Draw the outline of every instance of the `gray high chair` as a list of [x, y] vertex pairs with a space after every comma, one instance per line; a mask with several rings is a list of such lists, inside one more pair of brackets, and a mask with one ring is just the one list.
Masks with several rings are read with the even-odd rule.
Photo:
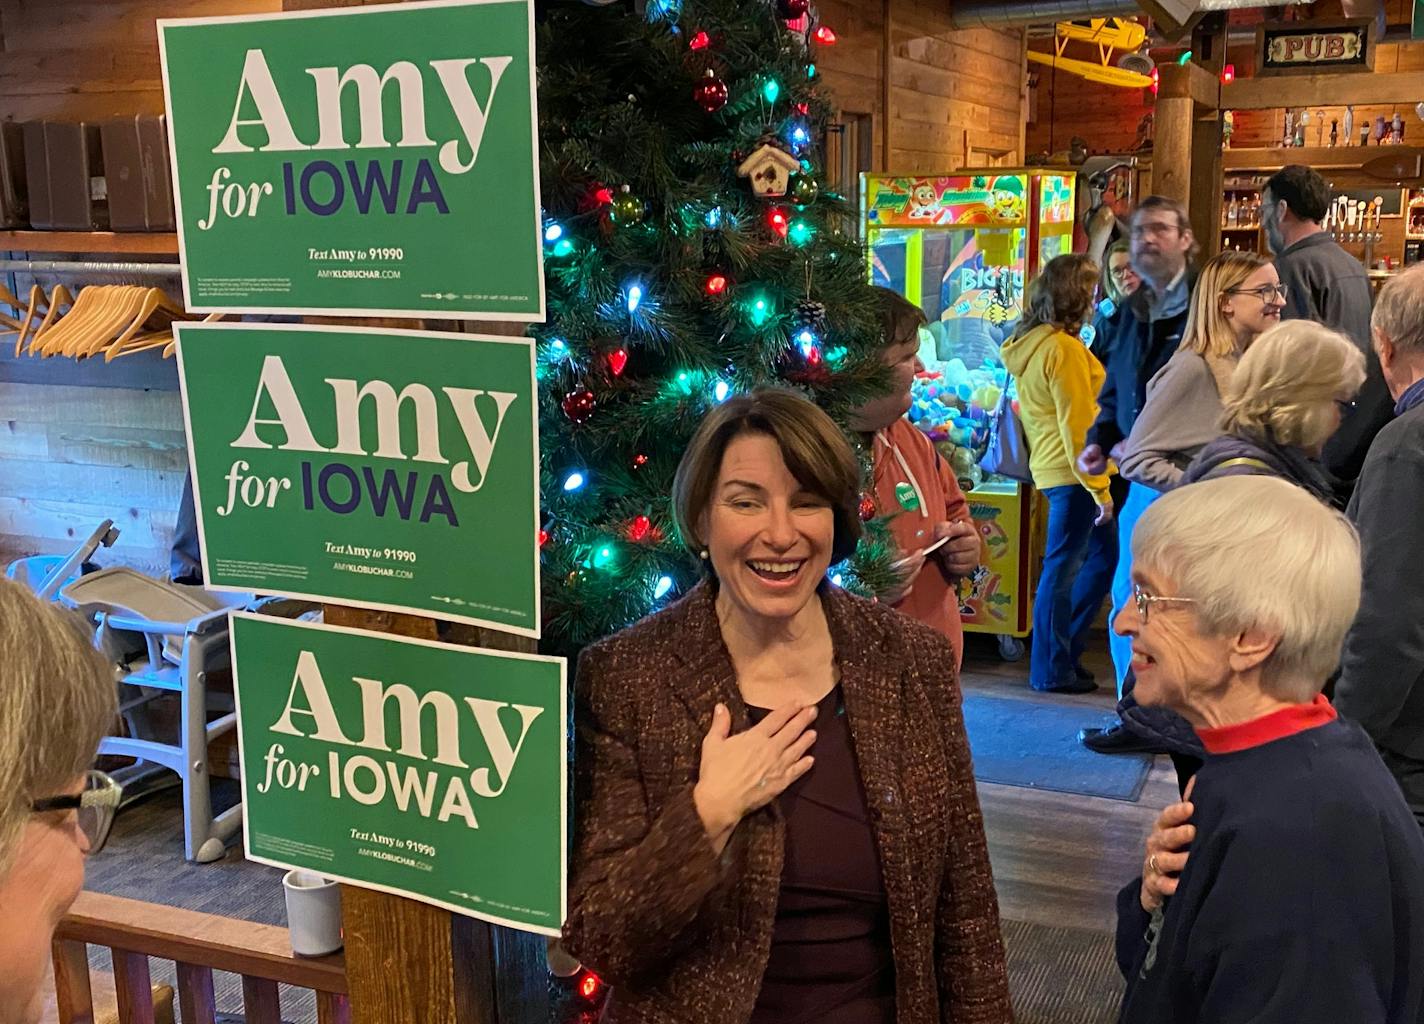
[[[226, 841], [241, 828], [241, 803], [216, 816], [212, 813], [208, 749], [211, 742], [236, 726], [236, 713], [229, 698], [217, 702], [207, 690], [209, 672], [229, 666], [228, 609], [249, 605], [253, 595], [211, 593], [202, 588], [160, 581], [127, 568], [108, 568], [72, 579], [59, 590], [59, 601], [89, 616], [96, 626], [96, 645], [115, 663], [115, 677], [120, 686], [120, 711], [129, 735], [108, 737], [101, 742], [99, 753], [138, 759], [134, 765], [113, 774], [126, 788], [147, 789], [156, 777], [170, 770], [180, 777], [183, 793], [185, 858], [205, 864], [223, 858]], [[177, 694], [181, 704], [176, 741], [163, 737], [154, 715], [154, 702], [168, 694]]]

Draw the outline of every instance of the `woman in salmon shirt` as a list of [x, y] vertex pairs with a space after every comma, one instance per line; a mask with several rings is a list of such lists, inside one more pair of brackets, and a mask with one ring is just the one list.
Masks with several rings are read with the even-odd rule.
[[1047, 543], [1034, 604], [1030, 683], [1035, 690], [1081, 694], [1097, 688], [1095, 682], [1078, 677], [1071, 653], [1074, 581], [1085, 558], [1093, 526], [1110, 522], [1114, 508], [1107, 474], [1087, 474], [1074, 462], [1098, 413], [1096, 397], [1106, 374], [1078, 335], [1091, 313], [1100, 270], [1090, 257], [1064, 254], [1051, 260], [1028, 288], [1025, 317], [1014, 337], [1002, 347], [1003, 361], [1017, 382], [1021, 417], [1030, 449], [1030, 469], [1035, 487], [1043, 493], [1049, 504]]
[[[911, 386], [916, 374], [926, 369], [919, 358], [919, 328], [927, 322], [922, 310], [891, 289], [876, 288], [883, 319], [883, 360], [891, 372], [892, 390], [858, 408], [849, 418], [852, 428], [868, 436], [873, 449], [872, 492], [876, 516], [890, 516], [890, 532], [904, 556], [902, 584], [881, 598], [899, 611], [929, 625], [947, 637], [955, 650], [957, 663], [962, 660], [963, 632], [957, 597], [958, 580], [972, 574], [980, 563], [981, 544], [964, 495], [950, 466], [920, 430], [904, 419], [911, 405]], [[925, 549], [943, 537], [948, 541], [926, 557]]]

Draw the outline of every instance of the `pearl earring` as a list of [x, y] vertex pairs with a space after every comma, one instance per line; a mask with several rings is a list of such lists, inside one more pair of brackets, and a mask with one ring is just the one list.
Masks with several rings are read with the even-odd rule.
[[708, 549], [704, 547], [700, 552], [700, 558], [705, 561], [709, 560], [710, 554]]

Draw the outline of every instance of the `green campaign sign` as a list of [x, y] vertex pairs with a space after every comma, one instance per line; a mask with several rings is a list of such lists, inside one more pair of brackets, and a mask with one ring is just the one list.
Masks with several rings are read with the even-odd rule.
[[231, 627], [247, 858], [273, 866], [306, 869], [350, 883], [408, 897], [504, 925], [555, 936], [564, 919], [566, 891], [566, 778], [567, 766], [565, 664], [562, 659], [489, 651], [235, 612]]
[[335, 313], [542, 321], [545, 315], [537, 165], [532, 0], [430, 0], [414, 3], [265, 15], [158, 21], [186, 305], [194, 311]]
[[174, 326], [205, 581], [212, 589], [261, 592], [438, 616], [537, 637], [540, 629], [536, 411], [533, 349], [531, 340], [377, 328], [188, 323]]

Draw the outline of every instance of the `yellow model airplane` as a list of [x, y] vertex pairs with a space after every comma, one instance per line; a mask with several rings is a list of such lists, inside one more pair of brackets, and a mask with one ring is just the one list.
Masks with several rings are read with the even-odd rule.
[[[1119, 18], [1096, 18], [1086, 22], [1059, 22], [1055, 29], [1054, 54], [1030, 50], [1027, 57], [1034, 62], [1047, 65], [1094, 82], [1125, 88], [1147, 88], [1153, 83], [1149, 75], [1114, 65], [1110, 62], [1115, 51], [1137, 51], [1146, 40], [1146, 29], [1135, 20]], [[1097, 46], [1099, 59], [1098, 63], [1062, 56], [1069, 41], [1089, 43]]]

